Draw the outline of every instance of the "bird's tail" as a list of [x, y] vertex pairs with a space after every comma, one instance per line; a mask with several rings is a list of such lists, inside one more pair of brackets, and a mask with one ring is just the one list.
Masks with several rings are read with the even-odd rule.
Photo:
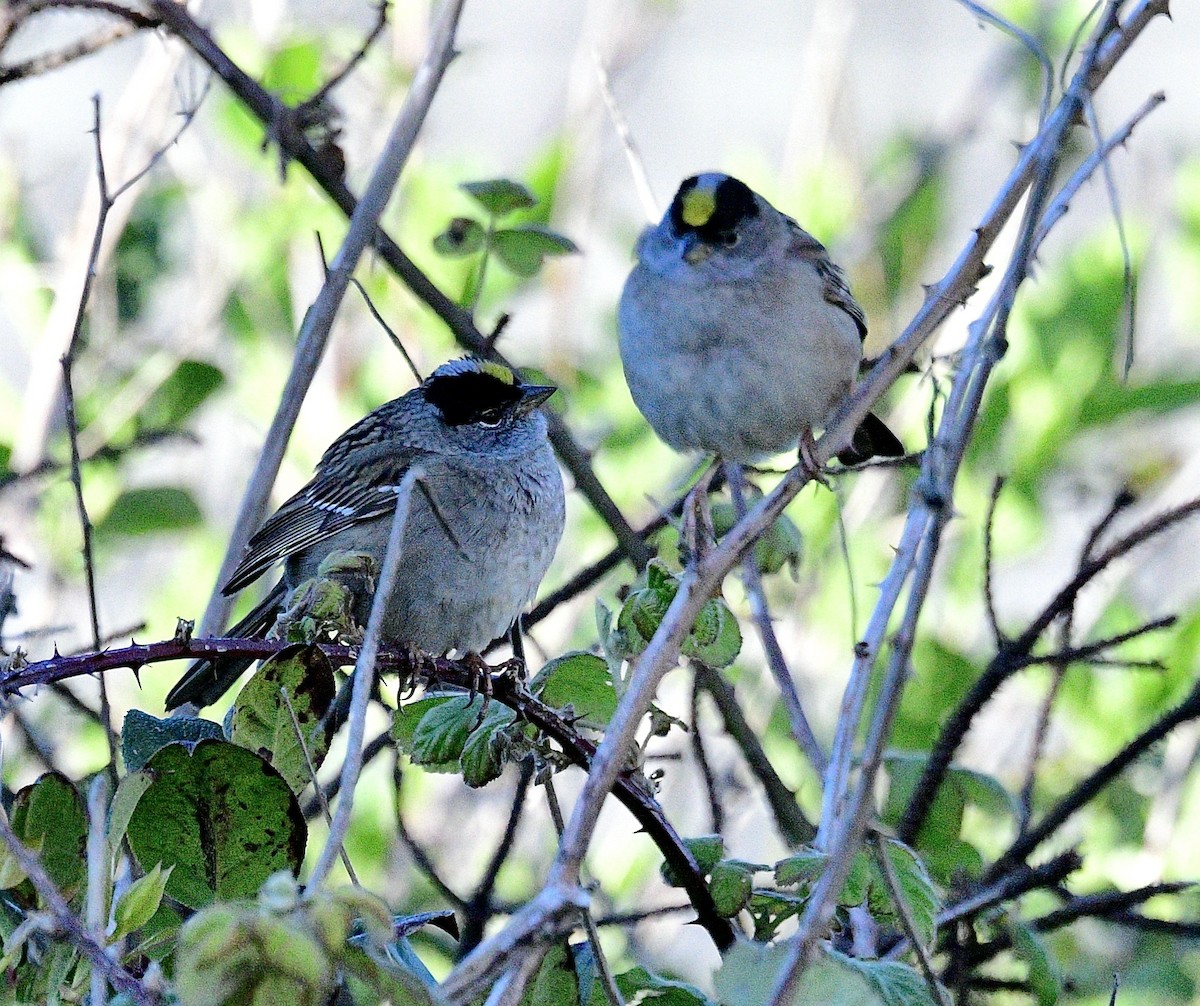
[[876, 456], [889, 457], [900, 457], [906, 453], [903, 444], [889, 428], [874, 413], [869, 413], [855, 431], [851, 445], [837, 454], [838, 460], [845, 465], [854, 465], [863, 463]]
[[[254, 662], [254, 658], [231, 657], [199, 660], [192, 664], [166, 697], [165, 706], [168, 712], [188, 702], [202, 708], [215, 702], [233, 685], [241, 674]], [[263, 637], [274, 624], [288, 590], [281, 580], [256, 607], [228, 631], [228, 635], [234, 637]]]

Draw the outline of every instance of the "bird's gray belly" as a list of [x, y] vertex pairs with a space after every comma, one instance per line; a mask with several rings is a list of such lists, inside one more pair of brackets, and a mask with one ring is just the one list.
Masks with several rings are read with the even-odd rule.
[[[434, 481], [430, 488], [446, 521], [454, 530], [457, 544], [450, 538], [423, 492], [416, 489], [406, 527], [396, 586], [388, 599], [382, 634], [391, 641], [412, 644], [429, 653], [477, 651], [502, 634], [533, 597], [554, 553], [563, 525], [562, 482], [556, 468], [517, 479], [507, 473], [466, 486], [456, 479], [456, 492], [451, 494], [445, 484]], [[314, 572], [317, 562], [334, 549], [369, 551], [381, 566], [391, 525], [390, 516], [343, 531], [288, 563], [288, 580], [293, 583]], [[369, 615], [371, 598], [361, 598], [355, 615], [364, 627]]]
[[804, 430], [822, 424], [832, 407], [850, 388], [857, 359], [857, 334], [850, 334], [851, 345], [840, 335], [828, 345], [810, 332], [796, 332], [796, 324], [784, 322], [792, 313], [775, 306], [727, 296], [711, 299], [704, 290], [688, 290], [689, 297], [654, 296], [653, 283], [635, 307], [643, 322], [634, 329], [623, 323], [621, 348], [631, 395], [662, 439], [679, 450], [707, 450], [733, 460], [749, 460], [793, 446]]

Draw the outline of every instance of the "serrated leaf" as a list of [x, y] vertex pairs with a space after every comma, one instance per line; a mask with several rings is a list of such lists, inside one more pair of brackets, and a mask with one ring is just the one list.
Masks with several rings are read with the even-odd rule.
[[277, 870], [299, 871], [308, 830], [294, 794], [280, 774], [258, 755], [227, 741], [203, 740], [190, 753], [183, 745], [172, 744], [160, 749], [140, 772], [152, 779], [130, 816], [127, 834], [130, 847], [143, 870], [160, 863], [174, 868], [165, 887], [168, 895], [193, 909], [214, 901], [251, 896]]
[[869, 960], [849, 957], [829, 949], [826, 954], [829, 960], [862, 977], [871, 987], [880, 1006], [940, 1006], [920, 973], [910, 966], [896, 962]]
[[463, 257], [476, 253], [483, 247], [487, 231], [479, 222], [471, 218], [457, 217], [452, 219], [447, 228], [433, 239], [433, 247], [441, 255], [452, 258]]
[[121, 939], [148, 924], [160, 907], [169, 877], [173, 867], [169, 867], [164, 871], [161, 864], [156, 864], [151, 871], [131, 884], [118, 901], [114, 911], [114, 929], [110, 937], [115, 941]]
[[727, 918], [734, 916], [748, 903], [752, 892], [753, 871], [737, 861], [723, 860], [713, 866], [708, 884], [717, 914]]
[[[641, 967], [637, 967], [616, 976], [616, 985], [628, 1004], [634, 1002], [648, 1006], [711, 1006], [712, 1002], [697, 987], [681, 981], [665, 978]], [[598, 990], [600, 995], [604, 996], [603, 990]], [[606, 995], [602, 1002], [608, 1003]], [[596, 1002], [594, 993], [592, 1004]]]
[[490, 703], [481, 723], [477, 727], [479, 708], [473, 701], [470, 713], [472, 718], [469, 725], [470, 731], [459, 759], [459, 764], [465, 783], [473, 788], [478, 788], [492, 781], [500, 775], [507, 760], [506, 756], [507, 742], [502, 732], [516, 720], [513, 711], [497, 702]]
[[426, 771], [435, 772], [458, 772], [458, 756], [441, 763], [420, 762], [414, 751], [415, 733], [426, 713], [439, 706], [456, 701], [461, 703], [463, 698], [461, 694], [432, 693], [428, 694], [417, 700], [402, 703], [394, 713], [390, 733], [399, 750], [407, 753], [414, 763], [421, 764]]
[[527, 187], [520, 183], [509, 179], [502, 178], [461, 183], [460, 187], [471, 196], [492, 216], [501, 217], [520, 209], [527, 209], [536, 205], [537, 200]]
[[86, 866], [87, 816], [82, 798], [69, 779], [59, 772], [48, 772], [16, 793], [8, 816], [12, 830], [25, 845], [38, 852], [41, 863], [55, 885], [69, 902], [82, 893]]
[[603, 659], [591, 653], [576, 651], [551, 660], [538, 673], [530, 684], [531, 691], [549, 706], [561, 710], [571, 707], [575, 724], [602, 731], [606, 727], [616, 708], [616, 697], [609, 668]]
[[294, 792], [299, 793], [311, 782], [311, 773], [297, 730], [301, 732], [315, 771], [321, 764], [328, 750], [329, 732], [320, 725], [335, 696], [336, 684], [333, 669], [327, 657], [315, 646], [297, 646], [287, 648], [261, 664], [237, 696], [230, 719], [230, 740], [261, 755], [280, 772]]
[[95, 530], [99, 537], [126, 536], [132, 537], [148, 534], [171, 532], [198, 526], [202, 523], [202, 514], [191, 492], [171, 485], [124, 490], [104, 518], [97, 523]]
[[170, 743], [182, 743], [193, 746], [203, 739], [223, 739], [223, 733], [219, 723], [198, 717], [171, 717], [160, 719], [135, 708], [127, 713], [122, 725], [121, 736], [122, 755], [128, 775], [139, 772], [158, 750]]
[[851, 861], [851, 866], [844, 884], [838, 898], [838, 904], [845, 906], [853, 906], [861, 904], [867, 899], [873, 877], [873, 866], [870, 855], [864, 850], [859, 850]]
[[[931, 946], [935, 932], [935, 919], [940, 906], [940, 899], [923, 862], [912, 849], [896, 840], [888, 839], [883, 844], [899, 894], [903, 899], [916, 933], [926, 947]], [[886, 880], [877, 861], [872, 862], [877, 875], [869, 898], [872, 915], [877, 919], [899, 919], [898, 913]]]
[[478, 696], [468, 702], [464, 695], [436, 705], [424, 713], [413, 734], [412, 745], [412, 759], [419, 764], [430, 766], [452, 764], [456, 767], [465, 745], [471, 728], [477, 718], [482, 699]]
[[512, 272], [523, 277], [531, 277], [539, 271], [546, 257], [576, 253], [579, 249], [570, 239], [539, 224], [523, 224], [515, 227], [496, 230], [491, 237], [490, 246], [500, 261]]
[[775, 884], [782, 886], [791, 886], [803, 883], [807, 884], [815, 881], [824, 869], [828, 859], [828, 854], [814, 849], [800, 852], [776, 863], [774, 868]]

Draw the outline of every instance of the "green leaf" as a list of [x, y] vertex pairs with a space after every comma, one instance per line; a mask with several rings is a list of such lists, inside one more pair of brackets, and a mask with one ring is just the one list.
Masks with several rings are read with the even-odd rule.
[[[616, 629], [610, 636], [609, 642], [614, 651], [624, 657], [635, 656], [643, 651], [661, 623], [676, 594], [679, 584], [678, 578], [658, 559], [652, 561], [633, 584], [618, 616]], [[703, 607], [682, 647], [683, 654], [714, 667], [729, 666], [740, 651], [742, 639], [736, 619], [721, 598], [713, 598]]]
[[[912, 849], [896, 840], [888, 839], [883, 844], [900, 895], [903, 899], [916, 933], [926, 947], [931, 946], [935, 932], [935, 919], [940, 906], [940, 900], [923, 862]], [[873, 860], [872, 866], [877, 875], [869, 897], [871, 913], [875, 919], [892, 921], [896, 928], [900, 928], [899, 915], [886, 880], [877, 861]]]
[[523, 277], [531, 277], [539, 271], [546, 257], [576, 253], [579, 249], [570, 239], [538, 224], [525, 224], [510, 228], [497, 230], [492, 234], [490, 245], [499, 260], [512, 272]]
[[41, 863], [55, 885], [69, 902], [82, 893], [86, 867], [87, 816], [82, 798], [68, 778], [57, 772], [48, 772], [16, 793], [9, 815], [11, 829], [25, 845], [38, 852]]
[[152, 779], [130, 817], [127, 835], [130, 847], [144, 870], [158, 864], [175, 867], [166, 884], [166, 893], [190, 908], [199, 908], [213, 901], [252, 896], [270, 875], [280, 869], [296, 874], [302, 861], [307, 832], [305, 822], [295, 795], [280, 774], [258, 755], [227, 741], [203, 740], [191, 752], [177, 743], [161, 748], [140, 772]]
[[877, 997], [874, 1001], [886, 1006], [941, 1006], [932, 994], [922, 975], [913, 968], [902, 963], [868, 960], [848, 957], [830, 949], [827, 953], [829, 961], [835, 962], [846, 970], [857, 973], [870, 985]]
[[134, 536], [175, 531], [198, 526], [202, 523], [202, 514], [191, 493], [178, 487], [160, 486], [124, 490], [104, 518], [96, 525], [96, 532], [99, 537]]
[[114, 912], [115, 924], [111, 939], [118, 940], [148, 924], [160, 907], [172, 867], [163, 870], [161, 864], [156, 864], [151, 871], [134, 882], [124, 893], [118, 901]]
[[[634, 1002], [648, 1006], [711, 1006], [711, 1002], [697, 987], [681, 981], [665, 978], [641, 967], [637, 967], [616, 976], [616, 985], [628, 1004]], [[598, 992], [604, 1004], [609, 1002], [601, 989], [593, 993], [593, 1004], [597, 1003], [596, 996]]]
[[461, 183], [460, 187], [471, 196], [493, 217], [501, 217], [520, 209], [526, 209], [536, 205], [536, 199], [527, 187], [517, 181], [502, 178], [498, 179]]
[[417, 763], [422, 765], [426, 770], [434, 772], [453, 772], [458, 770], [458, 753], [441, 763], [419, 761], [415, 752], [415, 738], [417, 729], [427, 713], [440, 706], [457, 701], [461, 703], [463, 696], [459, 693], [452, 694], [434, 693], [428, 694], [417, 700], [404, 703], [398, 707], [393, 716], [390, 734], [400, 750], [405, 752]]
[[182, 360], [168, 378], [156, 389], [143, 407], [139, 410], [138, 419], [144, 429], [175, 429], [208, 398], [224, 385], [225, 377], [221, 370], [213, 365], [195, 360]]
[[747, 865], [733, 860], [723, 860], [713, 866], [709, 882], [709, 888], [717, 913], [726, 918], [734, 916], [746, 906], [751, 896], [754, 870], [747, 867]]
[[297, 731], [303, 736], [314, 772], [320, 766], [328, 750], [329, 731], [320, 725], [333, 700], [336, 690], [334, 673], [329, 661], [316, 646], [288, 647], [262, 664], [240, 692], [233, 706], [230, 722], [230, 740], [259, 754], [274, 766], [298, 795], [311, 781], [311, 773]]
[[[756, 565], [763, 574], [773, 574], [787, 565], [794, 579], [803, 556], [803, 537], [799, 528], [786, 514], [781, 514], [756, 540], [754, 551]], [[714, 529], [718, 541], [730, 530], [736, 521], [736, 511], [732, 502], [722, 502], [713, 506], [711, 510]], [[752, 505], [762, 493], [754, 493], [747, 502]]]
[[575, 969], [574, 956], [564, 941], [552, 947], [547, 953], [521, 1001], [521, 1006], [569, 1006], [580, 1002], [579, 984]]
[[492, 781], [500, 775], [507, 760], [508, 740], [504, 731], [515, 722], [515, 712], [497, 702], [491, 702], [481, 723], [477, 727], [478, 710], [474, 708], [469, 709], [471, 718], [469, 725], [470, 731], [458, 761], [467, 786], [478, 788]]
[[486, 235], [485, 229], [476, 219], [457, 217], [452, 220], [445, 230], [433, 239], [433, 247], [440, 254], [447, 257], [464, 257], [478, 252], [483, 246]]
[[[714, 975], [714, 985], [720, 1006], [765, 1006], [789, 954], [789, 948], [782, 944], [767, 945], [740, 940], [724, 954], [721, 966]], [[790, 1006], [814, 1006], [820, 1004], [843, 1006], [882, 1006], [884, 1001], [864, 976], [828, 955], [817, 957], [807, 969], [801, 979]]]
[[803, 883], [810, 884], [816, 880], [824, 869], [828, 859], [828, 854], [814, 849], [807, 849], [776, 863], [774, 868], [775, 882], [778, 886], [791, 886]]
[[448, 701], [434, 706], [423, 715], [413, 734], [412, 759], [420, 765], [437, 766], [449, 763], [457, 767], [472, 726], [476, 720], [482, 703], [482, 697], [476, 696], [467, 701], [467, 695], [459, 695]]
[[1058, 969], [1038, 934], [1028, 925], [1018, 920], [1009, 918], [1006, 922], [1006, 928], [1012, 940], [1013, 955], [1028, 966], [1027, 980], [1039, 1006], [1054, 1006], [1062, 989], [1062, 979]]
[[172, 717], [160, 719], [135, 708], [127, 713], [122, 726], [121, 737], [121, 746], [126, 772], [131, 774], [140, 771], [155, 753], [167, 744], [180, 743], [192, 745], [206, 739], [223, 739], [221, 725], [213, 721], [197, 717]]
[[601, 730], [606, 727], [616, 709], [616, 697], [608, 664], [600, 657], [583, 651], [575, 651], [549, 661], [530, 683], [530, 690], [546, 704], [565, 713], [569, 706], [575, 723], [592, 729]]
[[[716, 834], [683, 839], [683, 844], [690, 852], [695, 860], [700, 874], [706, 877], [721, 859], [724, 854], [724, 839], [719, 835]], [[674, 872], [669, 863], [664, 861], [659, 871], [665, 883], [674, 887], [683, 887], [682, 881]]]
[[742, 637], [737, 619], [722, 599], [714, 598], [705, 604], [696, 620], [691, 632], [685, 640], [681, 648], [682, 653], [710, 667], [719, 669], [731, 665], [741, 651]]
[[271, 57], [261, 77], [263, 86], [272, 91], [281, 93], [286, 100], [293, 101], [311, 94], [321, 86], [321, 57], [322, 47], [313, 39], [297, 39], [281, 46]]
[[[981, 860], [977, 849], [961, 839], [963, 813], [968, 802], [990, 813], [1010, 817], [1016, 810], [1015, 800], [996, 780], [982, 773], [953, 766], [948, 769], [914, 844], [931, 873], [938, 881], [953, 882], [956, 878], [977, 876]], [[889, 752], [884, 756], [890, 782], [882, 818], [889, 824], [896, 824], [907, 806], [926, 762], [928, 755], [918, 752]]]

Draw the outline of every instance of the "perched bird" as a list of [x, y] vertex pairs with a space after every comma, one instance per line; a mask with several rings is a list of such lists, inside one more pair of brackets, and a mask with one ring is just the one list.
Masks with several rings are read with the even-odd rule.
[[[632, 398], [658, 435], [675, 449], [712, 451], [726, 461], [747, 462], [800, 443], [802, 459], [812, 468], [813, 427], [820, 426], [854, 385], [867, 329], [864, 314], [851, 295], [842, 274], [816, 239], [737, 179], [717, 172], [686, 178], [661, 222], [644, 230], [637, 244], [637, 262], [624, 286], [618, 313], [621, 357]], [[839, 458], [844, 464], [860, 463], [875, 455], [900, 456], [904, 446], [878, 418], [869, 414]]]
[[[312, 578], [331, 553], [366, 553], [377, 570], [382, 563], [395, 511], [397, 488], [409, 468], [418, 464], [424, 476], [413, 488], [397, 585], [387, 600], [383, 637], [434, 654], [476, 652], [504, 633], [532, 598], [551, 561], [564, 526], [564, 487], [548, 438], [546, 419], [537, 408], [557, 389], [525, 384], [507, 367], [469, 357], [444, 364], [415, 389], [373, 411], [339, 437], [325, 453], [312, 480], [284, 504], [249, 541], [246, 554], [222, 591], [231, 595], [283, 560], [283, 577], [262, 603], [229, 632], [234, 635], [262, 635], [271, 627], [294, 589]], [[229, 660], [194, 664], [167, 697], [168, 710], [189, 701], [203, 707], [219, 698], [252, 661]], [[372, 597], [357, 598], [356, 622], [366, 625]]]

